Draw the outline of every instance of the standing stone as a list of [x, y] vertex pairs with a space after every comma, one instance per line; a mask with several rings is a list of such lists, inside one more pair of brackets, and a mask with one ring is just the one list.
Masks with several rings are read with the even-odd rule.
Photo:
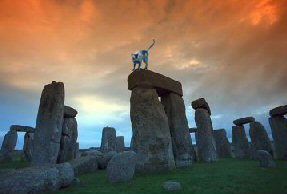
[[273, 140], [274, 140], [275, 150], [277, 158], [278, 159], [287, 159], [287, 119], [282, 116], [277, 116], [269, 118], [269, 123], [271, 127]]
[[170, 133], [168, 119], [165, 113], [163, 106], [159, 100], [158, 95], [155, 89], [147, 89], [136, 87], [132, 91], [130, 102], [131, 106], [130, 113], [132, 125], [132, 148], [137, 154], [137, 160], [136, 171], [146, 172], [147, 171], [155, 171], [174, 168], [175, 166]]
[[76, 146], [78, 134], [77, 127], [77, 123], [76, 118], [64, 118], [63, 126], [62, 130], [62, 134], [60, 146], [60, 150], [58, 158], [58, 163], [62, 163], [76, 158], [75, 153]]
[[110, 127], [104, 127], [102, 132], [101, 147], [101, 151], [103, 152], [116, 151], [116, 130], [114, 128]]
[[270, 140], [269, 141], [268, 135], [263, 125], [259, 122], [251, 122], [250, 125], [249, 135], [250, 135], [252, 146], [252, 148], [254, 151], [259, 150], [264, 150], [268, 151], [272, 156], [273, 154], [273, 153]]
[[57, 82], [53, 81], [52, 83], [45, 86], [41, 96], [40, 103], [36, 123], [36, 128], [34, 136], [33, 145], [32, 165], [56, 164], [58, 156], [60, 147], [60, 142], [62, 133], [62, 129], [64, 110], [64, 84], [61, 82]]
[[234, 149], [234, 153], [236, 158], [244, 159], [245, 158], [249, 158], [250, 156], [250, 151], [247, 137], [245, 131], [244, 126], [232, 126], [232, 142]]
[[256, 153], [256, 159], [260, 161], [260, 167], [267, 168], [272, 168], [276, 166], [273, 160], [273, 157], [272, 156], [268, 151], [264, 150], [257, 150]]
[[75, 145], [74, 153], [75, 159], [80, 157], [80, 152], [79, 143], [78, 141]]
[[165, 111], [167, 115], [169, 123], [169, 127], [172, 141], [172, 145], [175, 162], [177, 167], [184, 166], [188, 166], [192, 165], [192, 161], [195, 156], [193, 156], [193, 149], [191, 137], [189, 133], [189, 129], [185, 111], [185, 107], [183, 99], [178, 95], [173, 93], [169, 93], [168, 95], [161, 97], [161, 101], [164, 106]]
[[228, 158], [232, 157], [232, 153], [230, 144], [226, 135], [226, 133], [225, 129], [218, 129], [220, 130], [215, 130], [214, 129], [213, 134], [216, 144], [216, 150], [219, 158]]
[[10, 130], [4, 137], [2, 144], [1, 150], [0, 161], [12, 161], [12, 154], [15, 148], [17, 142], [17, 138], [18, 136], [16, 131], [12, 131]]
[[32, 158], [33, 144], [34, 133], [32, 133], [26, 132], [24, 136], [24, 143], [23, 150], [24, 158], [25, 160], [30, 162]]
[[195, 110], [195, 120], [197, 127], [198, 131], [196, 133], [196, 137], [197, 137], [196, 141], [198, 152], [198, 159], [201, 161], [210, 162], [219, 160], [216, 151], [216, 145], [215, 141], [213, 137], [213, 130], [212, 123], [209, 112], [205, 109], [200, 108]]
[[124, 141], [124, 136], [117, 136], [116, 139], [116, 151], [119, 152], [123, 152], [125, 148]]

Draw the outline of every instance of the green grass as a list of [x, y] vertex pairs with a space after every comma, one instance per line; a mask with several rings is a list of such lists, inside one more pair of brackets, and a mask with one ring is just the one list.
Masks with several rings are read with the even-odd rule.
[[182, 184], [183, 190], [178, 194], [282, 194], [287, 193], [287, 161], [276, 161], [277, 167], [273, 169], [268, 169], [260, 168], [258, 161], [227, 159], [214, 163], [196, 163], [191, 167], [178, 169], [168, 172], [151, 175], [138, 175], [131, 181], [127, 183], [122, 183], [112, 184], [108, 182], [104, 171], [99, 171], [95, 173], [86, 174], [79, 177], [81, 182], [68, 188], [60, 190], [57, 194], [117, 194], [149, 194], [170, 193], [163, 190], [162, 185], [163, 181], [172, 180], [178, 181]]

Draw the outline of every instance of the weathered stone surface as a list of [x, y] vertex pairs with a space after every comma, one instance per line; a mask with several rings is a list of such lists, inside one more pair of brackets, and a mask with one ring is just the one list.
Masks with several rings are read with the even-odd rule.
[[119, 153], [112, 157], [112, 158], [108, 164], [107, 169], [107, 175], [109, 182], [115, 183], [116, 182], [125, 182], [131, 180], [133, 177], [135, 172], [136, 158], [136, 153], [132, 151], [127, 151], [129, 152], [123, 152]]
[[32, 133], [26, 132], [24, 136], [24, 142], [23, 151], [24, 159], [27, 161], [31, 161], [32, 157], [33, 147], [33, 143], [34, 133]]
[[273, 117], [269, 118], [269, 123], [271, 127], [273, 140], [274, 142], [276, 155], [277, 159], [286, 159], [287, 161], [287, 119], [283, 117]]
[[116, 151], [119, 152], [123, 152], [125, 149], [124, 140], [124, 136], [117, 136], [116, 139]]
[[208, 112], [211, 116], [211, 111], [209, 106], [208, 104], [204, 98], [199, 98], [199, 99], [192, 101], [192, 108], [195, 110], [200, 108], [208, 110]]
[[103, 152], [116, 151], [116, 130], [114, 128], [110, 127], [104, 127], [102, 131], [101, 147], [101, 151]]
[[60, 143], [60, 149], [58, 159], [58, 163], [60, 163], [68, 161], [76, 158], [76, 155], [75, 155], [77, 147], [77, 136], [78, 138], [77, 123], [76, 118], [64, 118], [62, 131], [62, 135]]
[[218, 129], [213, 131], [213, 136], [216, 143], [216, 150], [219, 158], [228, 158], [232, 157], [232, 153], [230, 144], [226, 135], [226, 133], [225, 129]]
[[167, 181], [163, 183], [163, 188], [168, 191], [178, 191], [182, 190], [182, 187], [180, 183], [175, 181]]
[[163, 75], [158, 73], [153, 72], [149, 70], [141, 70], [137, 71], [134, 71], [129, 75], [128, 80], [128, 90], [132, 90], [137, 87], [143, 88], [156, 89], [159, 95], [163, 96], [168, 93], [175, 93], [181, 96], [183, 95], [181, 83]]
[[273, 153], [270, 140], [269, 139], [268, 135], [263, 125], [259, 122], [251, 122], [250, 124], [250, 128], [249, 133], [251, 140], [252, 150], [256, 151], [257, 150], [264, 150], [268, 151], [272, 156], [273, 154]]
[[106, 169], [110, 160], [114, 157], [113, 156], [117, 154], [117, 152], [115, 151], [110, 151], [105, 153], [100, 157], [101, 156], [97, 156], [98, 164], [99, 169]]
[[171, 169], [175, 167], [174, 156], [173, 157], [172, 145], [168, 121], [167, 115], [165, 113], [163, 106], [158, 99], [158, 95], [155, 89], [151, 89], [133, 88], [132, 93], [130, 101], [131, 105], [130, 114], [132, 125], [132, 130], [133, 134], [132, 137], [131, 146], [132, 150], [137, 153], [137, 160], [136, 171], [142, 171], [142, 172], [163, 170], [166, 169]]
[[66, 187], [70, 185], [74, 178], [74, 174], [73, 169], [71, 165], [67, 163], [62, 163], [64, 164], [59, 164], [51, 166], [42, 166], [30, 167], [18, 170], [11, 171], [5, 174], [5, 178], [1, 178], [0, 185], [0, 193], [11, 194], [35, 194], [58, 190], [62, 187]]
[[178, 95], [173, 93], [168, 94], [168, 95], [161, 97], [161, 102], [164, 106], [165, 111], [168, 118], [170, 132], [172, 141], [172, 145], [174, 157], [175, 162], [177, 167], [184, 166], [188, 166], [192, 165], [193, 157], [194, 159], [193, 153], [193, 149], [191, 137], [189, 133], [189, 129], [187, 120], [185, 112], [185, 107], [183, 99]]
[[97, 157], [90, 155], [89, 156], [81, 157], [75, 159], [68, 162], [72, 165], [74, 172], [75, 176], [77, 176], [86, 173], [90, 172], [94, 172], [97, 171], [98, 167]]
[[11, 131], [23, 132], [34, 133], [35, 132], [35, 128], [28, 126], [15, 125], [11, 125], [10, 128]]
[[257, 150], [256, 153], [256, 157], [260, 162], [260, 167], [268, 168], [272, 168], [276, 166], [273, 160], [273, 157], [272, 156], [268, 151], [264, 150]]
[[245, 158], [250, 158], [250, 150], [244, 127], [245, 126], [232, 126], [232, 144], [234, 148], [234, 154], [236, 158], [244, 159]]
[[274, 117], [277, 116], [282, 116], [287, 114], [287, 105], [283, 106], [279, 106], [274, 108], [269, 111], [270, 116]]
[[189, 133], [196, 133], [198, 129], [196, 128], [189, 128]]
[[76, 110], [73, 108], [69, 106], [64, 106], [64, 118], [75, 118], [78, 113], [77, 110]]
[[75, 158], [79, 158], [80, 156], [80, 152], [79, 143], [78, 141], [75, 145], [74, 154]]
[[236, 126], [240, 126], [248, 123], [256, 121], [255, 120], [255, 118], [253, 117], [246, 117], [244, 118], [240, 118], [233, 121], [233, 122]]
[[64, 110], [64, 84], [60, 82], [53, 82], [45, 86], [41, 96], [39, 109], [37, 117], [35, 134], [34, 135], [33, 146], [32, 165], [55, 164], [57, 160], [60, 147], [60, 141], [62, 133], [62, 129]]
[[198, 151], [198, 159], [201, 161], [210, 162], [219, 160], [216, 151], [216, 145], [215, 141], [213, 137], [213, 131], [212, 122], [209, 114], [207, 110], [205, 109], [200, 108], [195, 110], [195, 120], [197, 127], [198, 131], [196, 133], [196, 143]]
[[14, 150], [17, 142], [17, 138], [18, 136], [16, 131], [8, 131], [6, 135], [4, 137], [2, 144], [0, 155], [0, 161], [12, 161], [12, 153]]

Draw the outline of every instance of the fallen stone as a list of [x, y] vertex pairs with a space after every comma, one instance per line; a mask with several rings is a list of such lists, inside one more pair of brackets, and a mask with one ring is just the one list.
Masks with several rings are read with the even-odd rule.
[[211, 115], [211, 111], [209, 106], [205, 99], [203, 98], [199, 98], [199, 99], [192, 101], [192, 108], [195, 110], [200, 108], [208, 110], [209, 115]]
[[116, 139], [116, 151], [119, 152], [123, 152], [125, 149], [124, 140], [124, 136], [117, 136]]
[[101, 150], [104, 154], [104, 152], [115, 151], [116, 151], [116, 130], [114, 128], [110, 127], [104, 127], [102, 131], [101, 148]]
[[248, 123], [256, 121], [255, 120], [255, 118], [253, 117], [246, 117], [244, 118], [240, 118], [233, 121], [233, 122], [236, 126], [240, 126]]
[[40, 103], [36, 123], [36, 129], [34, 135], [33, 146], [32, 165], [56, 164], [60, 147], [60, 142], [62, 133], [62, 129], [64, 110], [64, 84], [61, 82], [53, 82], [45, 86], [41, 96]]
[[234, 154], [236, 158], [243, 159], [250, 158], [250, 150], [244, 127], [245, 126], [232, 126], [232, 144], [234, 148]]
[[64, 106], [64, 118], [75, 118], [78, 113], [77, 110], [76, 110], [73, 108], [69, 106]]
[[180, 183], [175, 181], [167, 181], [163, 183], [163, 188], [167, 191], [178, 191], [182, 190], [182, 187]]
[[75, 176], [78, 176], [82, 174], [90, 172], [94, 172], [98, 170], [98, 165], [97, 158], [95, 156], [89, 155], [91, 156], [80, 157], [70, 161], [68, 162], [72, 165], [74, 172]]
[[283, 106], [279, 106], [274, 108], [269, 111], [270, 116], [273, 117], [278, 116], [282, 116], [287, 114], [287, 105]]
[[219, 158], [230, 158], [232, 157], [232, 153], [230, 144], [226, 135], [226, 133], [225, 129], [218, 129], [213, 131], [213, 136], [216, 143], [216, 151], [218, 155]]
[[128, 90], [132, 90], [137, 87], [149, 89], [154, 89], [158, 92], [159, 96], [163, 96], [166, 94], [171, 93], [175, 93], [179, 95], [179, 96], [183, 96], [182, 88], [181, 83], [163, 75], [158, 73], [153, 72], [149, 70], [137, 70], [130, 74], [128, 78]]
[[18, 136], [16, 131], [11, 131], [11, 130], [7, 132], [7, 133], [4, 137], [1, 148], [0, 155], [0, 161], [4, 161], [9, 162], [7, 161], [12, 161], [12, 154], [15, 148], [17, 142], [17, 138]]
[[268, 151], [264, 150], [257, 150], [256, 152], [257, 158], [260, 162], [260, 167], [267, 168], [272, 168], [276, 166], [273, 160], [272, 156]]
[[136, 153], [132, 151], [127, 151], [129, 152], [122, 152], [117, 154], [112, 158], [108, 164], [107, 169], [107, 175], [109, 182], [115, 183], [118, 182], [125, 182], [131, 180], [133, 177], [135, 172], [136, 158]]
[[30, 133], [34, 133], [35, 132], [35, 128], [28, 126], [15, 125], [11, 125], [10, 128], [11, 131], [24, 132]]
[[24, 160], [25, 160], [30, 162], [32, 158], [33, 147], [33, 143], [34, 133], [32, 133], [26, 132], [24, 136], [24, 143], [23, 150]]

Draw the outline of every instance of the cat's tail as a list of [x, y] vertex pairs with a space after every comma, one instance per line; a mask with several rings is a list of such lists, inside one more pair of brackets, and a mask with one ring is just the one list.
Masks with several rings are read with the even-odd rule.
[[155, 39], [153, 39], [153, 43], [151, 44], [147, 50], [149, 50], [153, 47], [155, 43]]

